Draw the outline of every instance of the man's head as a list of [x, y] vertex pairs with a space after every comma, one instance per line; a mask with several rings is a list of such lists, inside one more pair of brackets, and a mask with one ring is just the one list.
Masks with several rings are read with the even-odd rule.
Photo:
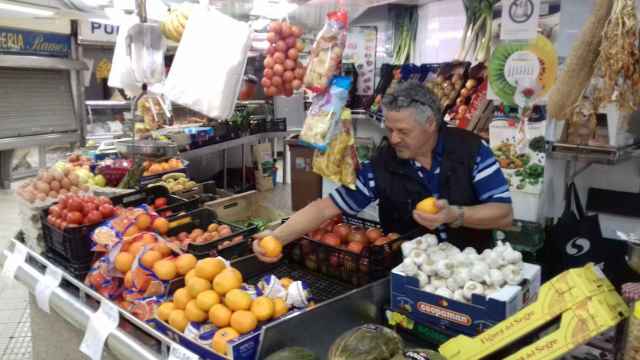
[[385, 117], [385, 126], [389, 132], [389, 140], [399, 158], [404, 159], [414, 159], [427, 151], [431, 151], [431, 148], [427, 148], [429, 144], [435, 145], [438, 129], [442, 119], [442, 114], [438, 99], [423, 85], [416, 81], [408, 81], [398, 85], [395, 91], [384, 96], [382, 101]]

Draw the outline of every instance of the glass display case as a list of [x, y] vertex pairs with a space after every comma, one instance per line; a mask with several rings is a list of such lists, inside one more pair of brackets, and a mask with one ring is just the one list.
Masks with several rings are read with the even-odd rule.
[[86, 101], [87, 120], [86, 129], [86, 138], [87, 142], [93, 140], [97, 142], [104, 140], [114, 139], [124, 135], [123, 128], [125, 116], [129, 116], [131, 109], [131, 103], [127, 101], [96, 100], [98, 101]]

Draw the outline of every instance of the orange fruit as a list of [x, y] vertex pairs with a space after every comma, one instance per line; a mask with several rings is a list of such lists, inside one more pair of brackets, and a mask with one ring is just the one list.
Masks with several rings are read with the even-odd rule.
[[231, 327], [225, 327], [227, 328], [222, 328], [217, 331], [214, 335], [212, 342], [212, 347], [214, 351], [222, 355], [229, 355], [229, 348], [228, 343], [233, 339], [239, 337], [239, 333]]
[[186, 288], [179, 288], [174, 292], [173, 297], [173, 302], [176, 309], [185, 309], [188, 302], [192, 300], [191, 296]]
[[151, 245], [156, 244], [157, 240], [155, 236], [152, 234], [150, 233], [146, 233], [142, 235], [142, 240], [141, 240], [144, 244]]
[[130, 252], [134, 257], [138, 255], [138, 254], [142, 249], [145, 245], [142, 241], [134, 241], [129, 247], [128, 252]]
[[141, 264], [144, 266], [148, 269], [152, 269], [153, 268], [155, 263], [162, 259], [162, 254], [154, 250], [149, 250], [144, 253], [140, 259]]
[[213, 223], [209, 225], [207, 229], [208, 232], [213, 232], [217, 231], [219, 225], [217, 223]]
[[188, 271], [184, 278], [185, 282], [185, 286], [188, 286], [190, 279], [195, 276], [195, 269], [191, 269], [193, 270]]
[[228, 270], [235, 276], [237, 280], [241, 283], [243, 282], [243, 277], [241, 272], [235, 268], [231, 267], [229, 267]]
[[280, 279], [280, 281], [281, 285], [286, 289], [288, 289], [289, 285], [293, 282], [293, 279], [286, 277], [284, 277]]
[[273, 317], [276, 318], [286, 314], [289, 310], [289, 308], [286, 302], [281, 298], [277, 298], [273, 300], [274, 306], [274, 310]]
[[133, 272], [129, 271], [125, 274], [124, 281], [124, 287], [130, 289], [132, 289], [134, 286], [132, 273]]
[[180, 275], [184, 275], [188, 273], [196, 266], [197, 260], [195, 256], [191, 254], [184, 254], [177, 257], [175, 261], [177, 268], [177, 270]]
[[223, 295], [227, 294], [230, 290], [234, 289], [238, 289], [241, 287], [242, 281], [238, 279], [238, 275], [231, 268], [227, 268], [221, 272], [214, 278], [213, 283], [213, 288], [219, 295]]
[[154, 230], [160, 234], [164, 234], [168, 232], [169, 228], [169, 224], [167, 220], [161, 217], [157, 217], [153, 222], [152, 226]]
[[130, 225], [132, 226], [128, 227], [124, 234], [124, 238], [127, 238], [132, 237], [138, 234], [140, 231], [136, 225]]
[[208, 312], [214, 304], [220, 304], [220, 297], [215, 291], [211, 290], [207, 290], [202, 292], [197, 296], [196, 301], [199, 308], [203, 311]]
[[168, 320], [171, 313], [175, 308], [173, 302], [166, 302], [162, 304], [156, 309], [156, 314], [159, 319], [166, 322]]
[[275, 308], [273, 302], [269, 297], [261, 296], [253, 300], [250, 310], [254, 314], [258, 321], [265, 321], [270, 319], [273, 317]]
[[429, 198], [424, 199], [417, 204], [416, 209], [418, 211], [429, 214], [436, 214], [440, 211], [436, 205], [437, 198], [433, 197], [427, 197]]
[[236, 311], [231, 315], [230, 322], [230, 326], [238, 332], [238, 333], [243, 334], [247, 333], [253, 330], [257, 327], [257, 319], [254, 314], [250, 311], [244, 310]]
[[252, 303], [252, 299], [250, 295], [245, 291], [238, 289], [232, 289], [225, 295], [224, 299], [224, 303], [229, 309], [233, 311], [244, 310], [249, 310]]
[[[153, 266], [153, 271], [160, 280], [164, 280], [166, 281], [175, 279], [178, 272], [176, 269], [176, 264], [171, 260], [163, 259], [157, 261]], [[160, 253], [157, 254], [161, 257]]]
[[222, 304], [214, 304], [210, 309], [208, 314], [210, 322], [219, 328], [225, 327], [229, 325], [230, 319], [232, 313], [227, 307]]
[[203, 311], [199, 308], [195, 299], [192, 299], [187, 305], [184, 311], [185, 311], [185, 315], [189, 321], [198, 322], [202, 322], [206, 320], [207, 318], [207, 313]]
[[226, 265], [222, 260], [215, 258], [207, 258], [200, 260], [196, 263], [195, 268], [196, 272], [196, 276], [211, 281], [222, 271], [225, 269]]
[[211, 289], [211, 283], [208, 281], [198, 277], [196, 276], [191, 278], [188, 285], [187, 286], [189, 293], [192, 298], [196, 298], [201, 292]]
[[121, 253], [117, 254], [114, 260], [114, 264], [116, 269], [122, 273], [126, 273], [130, 270], [132, 265], [135, 258], [131, 253], [127, 252], [119, 252]]
[[171, 249], [167, 244], [162, 242], [155, 243], [152, 247], [153, 250], [157, 251], [162, 254], [163, 258], [168, 256], [172, 254], [172, 250]]
[[282, 244], [279, 240], [272, 236], [266, 236], [260, 240], [260, 247], [264, 252], [266, 256], [271, 257], [276, 257], [282, 254]]
[[145, 231], [146, 230], [150, 227], [152, 220], [150, 215], [145, 213], [141, 214], [139, 214], [136, 218], [136, 225], [141, 231]]
[[154, 174], [162, 172], [162, 167], [158, 164], [153, 164], [148, 168], [148, 172], [151, 174]]
[[189, 321], [187, 318], [184, 310], [176, 309], [175, 308], [170, 314], [168, 319], [169, 323], [172, 327], [180, 332], [183, 332], [187, 326]]

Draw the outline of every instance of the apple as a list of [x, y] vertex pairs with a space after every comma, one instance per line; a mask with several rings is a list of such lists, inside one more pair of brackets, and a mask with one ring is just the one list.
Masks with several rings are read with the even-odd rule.
[[341, 239], [342, 241], [346, 241], [348, 238], [351, 232], [351, 226], [347, 224], [343, 223], [339, 223], [333, 228], [333, 232], [337, 234]]
[[107, 181], [105, 177], [101, 174], [94, 176], [93, 179], [93, 184], [98, 187], [105, 187], [107, 183]]
[[366, 230], [366, 233], [365, 233], [370, 242], [374, 242], [380, 238], [384, 236], [384, 234], [378, 229], [374, 228], [370, 228]]
[[339, 246], [341, 242], [339, 236], [334, 233], [328, 233], [323, 236], [322, 241], [323, 242], [328, 245], [332, 246], [337, 247]]

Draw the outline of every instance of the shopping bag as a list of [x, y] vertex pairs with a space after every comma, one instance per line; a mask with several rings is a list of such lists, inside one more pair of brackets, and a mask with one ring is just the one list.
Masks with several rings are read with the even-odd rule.
[[[545, 278], [549, 279], [554, 276], [568, 269], [582, 266], [587, 263], [592, 262], [599, 266], [606, 272], [607, 248], [606, 242], [602, 235], [598, 215], [586, 215], [574, 182], [567, 186], [565, 194], [565, 207], [563, 213], [549, 231], [549, 236], [545, 242], [545, 262], [543, 266]], [[575, 204], [575, 212], [573, 209]]]
[[212, 8], [204, 9], [200, 11], [194, 11], [190, 16], [164, 86], [164, 93], [172, 101], [216, 119], [228, 119], [232, 114], [241, 85], [248, 52], [251, 42], [249, 24], [234, 19]]

